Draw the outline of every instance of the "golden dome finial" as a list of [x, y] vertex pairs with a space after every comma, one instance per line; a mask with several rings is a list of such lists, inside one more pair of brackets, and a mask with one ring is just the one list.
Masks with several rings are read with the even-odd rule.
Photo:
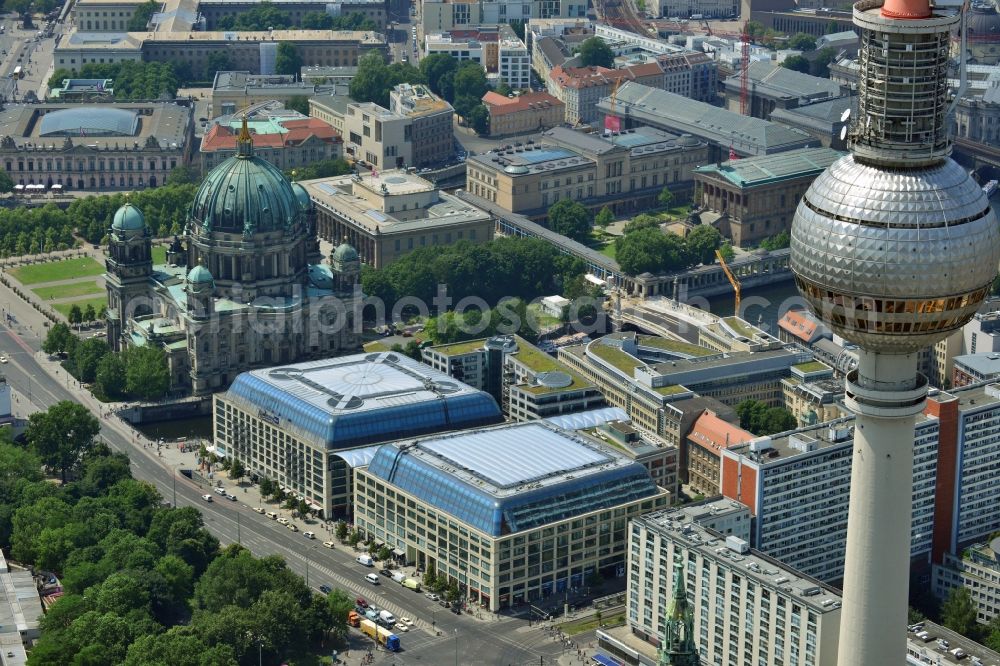
[[237, 138], [237, 155], [248, 157], [252, 155], [252, 136], [249, 130], [247, 114], [243, 113], [241, 129]]

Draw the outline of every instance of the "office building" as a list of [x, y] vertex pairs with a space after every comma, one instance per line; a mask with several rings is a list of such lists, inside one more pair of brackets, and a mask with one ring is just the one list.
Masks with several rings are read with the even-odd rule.
[[[937, 666], [946, 660], [978, 666], [1000, 666], [1000, 653], [979, 644], [962, 635], [927, 619], [921, 621], [921, 627], [907, 634], [906, 666]], [[943, 656], [938, 640], [948, 641], [948, 651], [951, 655], [950, 659]], [[965, 654], [962, 658], [956, 657], [956, 649]], [[922, 635], [926, 631], [927, 638], [918, 637], [918, 633]]]
[[40, 636], [40, 625], [43, 615], [42, 602], [32, 572], [26, 569], [9, 567], [4, 555], [0, 552], [0, 622], [0, 649], [4, 656], [3, 661], [4, 665], [21, 666], [27, 663], [26, 652]]
[[114, 99], [113, 79], [72, 79], [64, 79], [59, 87], [50, 88], [47, 97], [47, 101], [84, 103], [93, 102], [108, 102]]
[[191, 158], [193, 139], [192, 108], [168, 102], [118, 103], [112, 105], [83, 105], [55, 103], [5, 105], [0, 112], [0, 123], [4, 128], [4, 135], [0, 142], [0, 164], [16, 185], [41, 185], [51, 188], [97, 192], [140, 189], [162, 185], [173, 168], [188, 164]]
[[[754, 529], [750, 542], [753, 547], [811, 576], [827, 582], [837, 581], [843, 574], [851, 472], [853, 419], [845, 418], [778, 436], [758, 438], [722, 451], [722, 494], [748, 505], [754, 516]], [[910, 558], [927, 560], [931, 554], [935, 512], [936, 472], [938, 464], [939, 418], [922, 414], [918, 420], [913, 443], [913, 498]]]
[[651, 513], [633, 520], [629, 533], [627, 596], [627, 624], [635, 635], [657, 646], [662, 640], [667, 601], [675, 594], [673, 572], [675, 563], [683, 564], [685, 592], [693, 611], [695, 641], [702, 664], [797, 664], [812, 666], [835, 666], [837, 655], [841, 601], [836, 590], [787, 565], [750, 548], [744, 538], [718, 530], [718, 523], [740, 517], [739, 525], [750, 523], [746, 506], [731, 507], [730, 499]]
[[751, 441], [755, 438], [753, 434], [721, 419], [707, 409], [694, 423], [686, 438], [686, 466], [681, 471], [692, 492], [710, 497], [720, 494], [721, 484], [721, 450]]
[[707, 145], [689, 136], [677, 136], [650, 128], [640, 128], [609, 137], [582, 133], [563, 127], [556, 127], [545, 132], [536, 144], [472, 156], [466, 162], [468, 192], [495, 203], [505, 210], [539, 220], [544, 219], [550, 206], [561, 199], [572, 199], [595, 211], [607, 206], [617, 213], [644, 210], [656, 206], [656, 198], [666, 186], [677, 196], [683, 196], [693, 188], [692, 173], [708, 157]]
[[[821, 101], [826, 101], [840, 97], [846, 93], [842, 86], [827, 78], [819, 77], [789, 69], [771, 61], [751, 61], [748, 70], [748, 94], [747, 101], [749, 113], [753, 117], [771, 121], [771, 113], [777, 109], [791, 109]], [[741, 107], [741, 76], [737, 74], [724, 80], [724, 89], [727, 109], [739, 114]]]
[[546, 418], [590, 410], [604, 405], [604, 397], [595, 385], [516, 334], [427, 347], [422, 350], [423, 361], [436, 369], [493, 395], [510, 420], [525, 421]]
[[524, 43], [509, 25], [502, 24], [499, 31], [498, 58], [497, 74], [499, 79], [515, 90], [529, 90], [531, 86], [531, 55]]
[[[397, 85], [390, 92], [390, 112], [409, 120], [408, 134], [411, 158], [405, 165], [419, 168], [438, 167], [448, 162], [454, 155], [454, 136], [453, 120], [454, 110], [450, 104], [434, 94], [425, 85], [403, 83]], [[378, 126], [374, 131], [378, 134]]]
[[676, 17], [687, 18], [693, 16], [702, 16], [706, 18], [721, 19], [736, 19], [739, 15], [739, 0], [659, 0], [659, 17]]
[[585, 67], [565, 67], [561, 65], [551, 68], [547, 82], [548, 91], [566, 105], [566, 122], [574, 125], [587, 124], [596, 126], [600, 117], [595, 106], [601, 99], [610, 95], [613, 89], [627, 82], [633, 82], [649, 86], [656, 89], [662, 89], [665, 82], [663, 69], [658, 63], [652, 62], [643, 64], [613, 69], [595, 66]]
[[954, 589], [964, 588], [969, 591], [977, 611], [977, 621], [983, 624], [989, 624], [996, 616], [1000, 615], [1000, 535], [985, 543], [974, 544], [964, 549], [959, 553], [945, 553], [942, 563], [933, 566], [933, 592], [938, 599], [945, 600]]
[[786, 109], [776, 108], [771, 113], [770, 119], [780, 124], [800, 130], [808, 134], [818, 141], [821, 146], [841, 151], [847, 151], [846, 137], [841, 137], [841, 131], [847, 124], [843, 113], [849, 109], [855, 111], [857, 97], [845, 96], [824, 101], [820, 101]]
[[833, 379], [834, 373], [832, 368], [819, 361], [812, 361], [807, 363], [792, 366], [790, 376], [782, 380], [782, 387], [784, 406], [796, 419], [798, 427], [806, 427], [833, 420], [845, 415], [846, 410], [843, 406], [844, 388], [843, 382]]
[[629, 520], [669, 505], [670, 494], [655, 485], [642, 465], [597, 442], [538, 421], [408, 440], [381, 446], [368, 466], [355, 469], [355, 525], [365, 534], [405, 554], [405, 560], [458, 584], [465, 598], [495, 611], [525, 602], [533, 603], [584, 585], [587, 579], [597, 573], [609, 578], [624, 575]]
[[993, 381], [1000, 377], [1000, 353], [990, 352], [986, 353], [967, 354], [955, 357], [952, 379], [952, 386], [956, 388], [985, 381]]
[[677, 497], [680, 480], [679, 474], [680, 450], [648, 432], [641, 431], [625, 420], [613, 419], [582, 431], [589, 436], [593, 437], [611, 446], [636, 462], [643, 465], [656, 485], [669, 491], [672, 497]]
[[293, 75], [267, 74], [252, 74], [248, 71], [219, 71], [214, 73], [211, 96], [213, 117], [229, 115], [273, 101], [287, 103], [294, 98], [309, 97], [316, 95], [342, 93], [347, 94], [347, 84], [299, 80]]
[[120, 33], [129, 31], [132, 18], [136, 11], [146, 0], [78, 0], [72, 7], [72, 15], [79, 30], [89, 32], [115, 32]]
[[508, 24], [513, 21], [527, 21], [531, 19], [554, 19], [563, 18], [586, 19], [588, 6], [586, 0], [483, 0], [479, 2], [468, 2], [464, 0], [423, 0], [421, 7], [422, 33], [427, 34], [486, 25]]
[[387, 54], [386, 38], [379, 33], [360, 31], [304, 30], [277, 30], [260, 32], [204, 31], [185, 27], [178, 30], [103, 33], [85, 32], [77, 28], [65, 34], [54, 48], [53, 63], [56, 68], [79, 70], [83, 65], [132, 61], [168, 62], [189, 67], [193, 77], [206, 81], [216, 73], [209, 69], [209, 56], [223, 51], [229, 56], [231, 69], [256, 74], [274, 74], [278, 43], [293, 42], [302, 61], [321, 66], [357, 66], [360, 58], [370, 51]]
[[533, 92], [511, 97], [504, 96], [489, 90], [481, 100], [489, 112], [490, 122], [490, 136], [494, 138], [543, 131], [559, 125], [563, 122], [565, 105], [559, 100], [545, 92]]
[[301, 183], [315, 205], [318, 234], [334, 243], [345, 238], [358, 250], [362, 262], [377, 268], [383, 267], [417, 248], [449, 245], [463, 240], [480, 243], [492, 240], [495, 225], [488, 214], [450, 194], [437, 189], [434, 184], [408, 171], [390, 170], [305, 181]]
[[614, 106], [608, 93], [595, 104], [601, 117], [614, 116], [620, 119], [622, 129], [646, 125], [681, 134], [689, 134], [709, 144], [711, 148], [710, 158], [701, 164], [722, 160], [733, 151], [740, 157], [770, 154], [820, 145], [818, 141], [805, 132], [760, 119], [741, 115], [712, 105], [632, 81], [626, 81], [619, 87]]
[[696, 185], [695, 199], [702, 208], [720, 215], [717, 225], [723, 236], [731, 239], [733, 245], [744, 247], [757, 245], [761, 240], [789, 231], [796, 208], [803, 194], [819, 174], [843, 154], [831, 149], [818, 147], [793, 150], [776, 154], [733, 160], [700, 166], [693, 171]]
[[254, 108], [239, 115], [224, 116], [216, 119], [201, 140], [198, 165], [202, 174], [206, 174], [223, 161], [236, 154], [238, 136], [243, 116], [247, 117], [248, 127], [253, 137], [255, 153], [283, 171], [290, 171], [322, 161], [342, 158], [342, 140], [329, 123], [286, 109], [278, 102], [271, 102]]
[[353, 355], [242, 373], [227, 391], [213, 397], [214, 443], [218, 455], [240, 459], [251, 475], [270, 479], [323, 512], [323, 516], [343, 515], [350, 510], [351, 492], [348, 465], [339, 452], [402, 437], [482, 426], [498, 422], [502, 416], [493, 398], [397, 353]]

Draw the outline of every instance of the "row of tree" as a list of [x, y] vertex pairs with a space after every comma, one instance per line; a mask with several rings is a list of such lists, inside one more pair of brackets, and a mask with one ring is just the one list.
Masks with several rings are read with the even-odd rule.
[[[109, 665], [235, 666], [312, 658], [323, 642], [345, 636], [347, 615], [354, 605], [350, 596], [339, 589], [326, 598], [313, 593], [279, 556], [256, 558], [236, 544], [221, 551], [217, 540], [205, 530], [200, 512], [193, 508], [166, 508], [154, 487], [131, 478], [128, 458], [94, 442], [100, 423], [80, 405], [64, 401], [31, 417], [26, 433], [26, 447], [0, 441], [0, 546], [18, 562], [58, 574], [64, 594], [41, 619], [41, 636], [29, 655], [29, 665], [68, 664]], [[61, 484], [45, 479], [44, 469], [61, 477]]]
[[373, 31], [377, 29], [376, 24], [362, 13], [352, 11], [335, 17], [323, 11], [315, 11], [304, 13], [301, 20], [297, 25], [292, 14], [281, 10], [273, 3], [265, 0], [248, 10], [235, 15], [221, 17], [218, 21], [218, 29], [242, 31], [264, 31], [270, 29], [284, 29], [295, 27], [306, 29], [350, 30]]
[[680, 271], [701, 264], [712, 264], [715, 260], [715, 251], [722, 246], [722, 238], [718, 230], [709, 225], [700, 225], [691, 230], [686, 237], [663, 231], [658, 222], [649, 226], [641, 226], [615, 240], [615, 257], [623, 271], [630, 275], [638, 275], [645, 272], [656, 273]]
[[93, 385], [94, 393], [100, 398], [109, 400], [136, 399], [149, 401], [161, 399], [169, 391], [170, 379], [167, 360], [163, 348], [152, 346], [130, 347], [119, 353], [111, 352], [106, 341], [99, 338], [88, 338], [82, 341], [64, 324], [59, 323], [51, 326], [41, 348], [48, 354], [65, 356], [64, 368], [81, 382]]
[[350, 96], [358, 102], [373, 102], [384, 107], [389, 107], [389, 92], [399, 83], [425, 84], [435, 93], [453, 105], [457, 113], [468, 121], [479, 132], [484, 134], [489, 132], [488, 113], [480, 99], [489, 89], [484, 69], [476, 62], [461, 62], [448, 54], [432, 54], [421, 60], [419, 69], [407, 63], [386, 64], [382, 56], [374, 51], [360, 59], [357, 75], [350, 82]]
[[[978, 622], [978, 607], [968, 587], [957, 587], [951, 589], [948, 595], [941, 605], [940, 612], [941, 623], [948, 628], [973, 640], [981, 643], [992, 650], [1000, 652], [1000, 614], [995, 615], [988, 624], [982, 624]], [[1000, 535], [994, 533], [987, 542]]]
[[794, 416], [787, 409], [780, 407], [768, 407], [766, 403], [751, 398], [743, 401], [736, 406], [736, 412], [740, 420], [740, 427], [758, 436], [763, 436], [791, 430], [797, 427], [797, 422]]
[[114, 98], [121, 101], [152, 100], [165, 97], [170, 99], [174, 98], [180, 85], [186, 81], [173, 63], [159, 62], [120, 61], [113, 63], [86, 63], [78, 71], [61, 68], [57, 69], [49, 79], [49, 87], [61, 86], [63, 80], [68, 78], [113, 79]]
[[498, 238], [480, 245], [465, 240], [447, 247], [419, 248], [383, 268], [363, 267], [361, 279], [364, 294], [384, 302], [388, 314], [399, 299], [406, 297], [423, 301], [430, 308], [437, 293], [438, 285], [446, 285], [448, 296], [456, 303], [466, 297], [480, 297], [491, 307], [507, 296], [529, 301], [539, 296], [558, 293], [585, 273], [585, 266], [582, 260], [563, 254], [545, 240], [522, 238]]

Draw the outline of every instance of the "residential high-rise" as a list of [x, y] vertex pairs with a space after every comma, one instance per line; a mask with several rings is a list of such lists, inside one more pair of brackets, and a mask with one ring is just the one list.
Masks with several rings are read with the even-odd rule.
[[838, 661], [843, 666], [872, 666], [897, 662], [907, 646], [898, 628], [906, 625], [910, 542], [914, 417], [923, 410], [928, 382], [917, 370], [918, 353], [967, 323], [987, 294], [1000, 262], [1000, 230], [987, 198], [962, 167], [950, 159], [951, 143], [947, 130], [949, 37], [960, 17], [933, 10], [927, 0], [863, 0], [854, 5], [853, 19], [861, 34], [858, 114], [849, 123], [850, 154], [839, 160], [815, 180], [799, 204], [792, 227], [791, 264], [799, 290], [813, 310], [836, 333], [859, 346], [859, 367], [847, 374], [845, 403], [856, 415]]

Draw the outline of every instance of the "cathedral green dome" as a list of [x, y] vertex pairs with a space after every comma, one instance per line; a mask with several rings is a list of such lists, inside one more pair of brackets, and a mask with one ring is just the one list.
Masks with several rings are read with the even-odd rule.
[[299, 202], [300, 206], [305, 210], [309, 210], [311, 208], [312, 204], [309, 194], [303, 186], [296, 182], [292, 182], [291, 186], [294, 193]]
[[113, 219], [112, 228], [117, 231], [136, 230], [141, 230], [145, 228], [145, 222], [144, 217], [140, 210], [129, 203], [126, 203], [116, 211]]
[[206, 232], [233, 233], [251, 237], [254, 233], [281, 230], [290, 226], [299, 218], [302, 208], [297, 195], [291, 184], [277, 167], [253, 154], [252, 139], [245, 125], [238, 139], [238, 150], [236, 156], [227, 159], [209, 172], [196, 194], [190, 210], [190, 217]]
[[201, 265], [197, 265], [187, 274], [187, 283], [194, 285], [210, 284], [213, 283], [214, 279], [209, 270]]
[[342, 263], [352, 261], [358, 261], [359, 256], [355, 248], [345, 242], [336, 248], [333, 254], [333, 259]]

